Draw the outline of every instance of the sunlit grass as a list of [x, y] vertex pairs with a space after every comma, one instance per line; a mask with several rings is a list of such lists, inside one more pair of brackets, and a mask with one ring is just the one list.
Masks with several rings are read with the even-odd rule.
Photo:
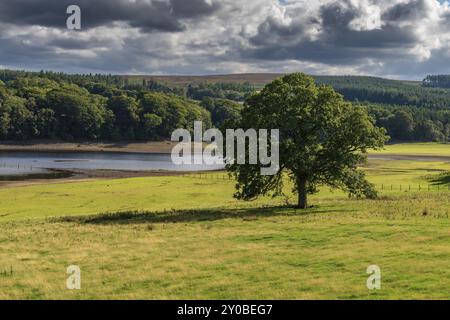
[[[180, 177], [157, 177], [79, 182], [0, 189], [0, 298], [53, 299], [69, 298], [180, 299], [208, 298], [233, 299], [448, 299], [450, 284], [450, 248], [448, 240], [450, 236], [450, 194], [446, 172], [450, 171], [450, 164], [445, 162], [391, 161], [370, 161], [364, 169], [381, 194], [378, 200], [350, 200], [344, 193], [323, 188], [320, 193], [311, 197], [312, 208], [303, 212], [284, 205], [294, 202], [294, 196], [287, 199], [263, 199], [248, 203], [232, 199], [234, 183], [221, 173]], [[66, 290], [66, 268], [74, 263], [82, 269], [82, 291]], [[367, 266], [376, 264], [382, 269], [382, 290], [370, 291], [366, 288]]]
[[[436, 205], [442, 195], [435, 194], [422, 199], [392, 199], [364, 202], [345, 200], [319, 206], [306, 212], [280, 208], [236, 211], [230, 209], [227, 216], [214, 211], [182, 213], [175, 220], [161, 215], [157, 220], [152, 213], [120, 220], [99, 218], [90, 220], [24, 222], [3, 224], [1, 235], [0, 266], [5, 269], [13, 268], [13, 275], [0, 277], [1, 289], [0, 298], [103, 298], [187, 299], [198, 298], [278, 299], [417, 298], [448, 298], [450, 249], [448, 242], [450, 222], [443, 206]], [[72, 264], [80, 265], [82, 272], [82, 290], [74, 292], [65, 289], [66, 267]], [[373, 292], [366, 289], [366, 268], [373, 264], [380, 265], [383, 275], [382, 290]], [[423, 207], [428, 207], [428, 216], [423, 215]]]
[[[267, 198], [252, 202], [243, 202], [233, 199], [234, 183], [225, 173], [214, 173], [209, 174], [169, 177], [155, 177], [77, 182], [0, 189], [0, 222], [5, 221], [40, 218], [46, 217], [95, 214], [102, 212], [111, 212], [137, 210], [145, 210], [156, 211], [176, 209], [235, 208], [266, 206], [276, 206], [295, 202], [294, 197], [274, 199]], [[372, 161], [364, 168], [370, 181], [375, 184], [380, 194], [403, 194], [409, 191], [439, 191], [448, 190], [448, 186], [433, 184], [433, 179], [450, 170], [450, 164], [441, 162], [395, 161], [379, 161]], [[312, 200], [324, 199], [347, 198], [343, 192], [324, 187], [318, 195], [313, 196]], [[291, 188], [289, 184], [285, 191], [289, 196]]]
[[372, 154], [385, 154], [408, 155], [419, 155], [442, 156], [450, 156], [450, 144], [434, 143], [405, 143], [401, 144], [395, 144], [387, 145], [384, 150], [378, 151], [373, 151]]

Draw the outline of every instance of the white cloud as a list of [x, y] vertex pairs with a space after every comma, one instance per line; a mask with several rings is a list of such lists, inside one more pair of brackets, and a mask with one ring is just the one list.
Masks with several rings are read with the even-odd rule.
[[[320, 74], [362, 74], [387, 75], [398, 77], [419, 78], [437, 68], [436, 64], [440, 64], [441, 72], [450, 72], [450, 64], [445, 63], [450, 51], [450, 9], [448, 4], [432, 0], [261, 0], [192, 0], [199, 10], [193, 10], [179, 0], [165, 1], [176, 5], [177, 14], [166, 28], [162, 20], [157, 24], [148, 22], [144, 11], [133, 21], [131, 6], [135, 5], [141, 10], [148, 8], [153, 16], [157, 16], [158, 7], [151, 6], [148, 0], [113, 0], [106, 10], [117, 19], [110, 21], [105, 17], [91, 20], [91, 27], [80, 32], [69, 31], [55, 25], [56, 17], [46, 25], [37, 12], [20, 13], [21, 20], [16, 22], [12, 16], [15, 11], [9, 8], [10, 16], [0, 15], [0, 60], [4, 65], [35, 69], [52, 69], [75, 72], [143, 73], [166, 74], [176, 73], [189, 74], [244, 72], [278, 72], [303, 71]], [[83, 16], [94, 16], [99, 13], [83, 11]], [[23, 0], [16, 2], [8, 0], [10, 6], [23, 4]], [[42, 3], [42, 10], [46, 10], [44, 3], [51, 0], [34, 0]], [[161, 6], [163, 14], [168, 15], [167, 6]]]

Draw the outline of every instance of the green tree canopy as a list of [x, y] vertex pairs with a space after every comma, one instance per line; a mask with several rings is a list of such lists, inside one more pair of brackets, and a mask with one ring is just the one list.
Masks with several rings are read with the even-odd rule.
[[192, 129], [195, 121], [201, 121], [204, 123], [204, 127], [208, 128], [211, 127], [211, 116], [209, 112], [200, 106], [197, 102], [172, 95], [155, 92], [151, 92], [144, 95], [141, 101], [141, 106], [144, 114], [154, 114], [165, 120], [158, 128], [160, 135], [165, 136], [170, 136], [174, 130], [181, 128]]
[[131, 97], [128, 97], [124, 95], [115, 96], [110, 99], [109, 98], [108, 107], [114, 113], [115, 117], [116, 124], [115, 129], [119, 131], [119, 136], [123, 138], [130, 139], [135, 139], [136, 137], [134, 128], [138, 126], [140, 120], [139, 116], [141, 111], [140, 110], [139, 105], [135, 98]]
[[231, 165], [227, 168], [237, 176], [237, 191], [235, 195], [238, 199], [250, 200], [265, 194], [282, 195], [284, 177], [286, 173], [292, 181], [298, 194], [298, 204], [301, 209], [307, 208], [307, 195], [316, 192], [319, 186], [324, 185], [345, 190], [351, 195], [371, 197], [377, 196], [372, 185], [366, 180], [363, 172], [356, 167], [365, 160], [365, 154], [369, 148], [382, 148], [387, 138], [385, 130], [375, 127], [366, 110], [361, 107], [356, 107], [344, 101], [343, 97], [328, 86], [317, 86], [312, 78], [303, 74], [291, 74], [278, 79], [269, 84], [260, 92], [248, 99], [242, 112], [242, 119], [236, 124], [236, 128], [249, 129], [280, 129], [280, 171], [275, 176], [261, 176], [260, 171], [261, 165]]
[[407, 112], [402, 110], [397, 110], [391, 120], [390, 127], [392, 132], [398, 139], [403, 140], [412, 140], [414, 132], [414, 120], [411, 114]]
[[5, 98], [7, 94], [7, 90], [5, 85], [3, 81], [0, 80], [0, 103]]
[[239, 119], [242, 106], [234, 101], [223, 99], [214, 99], [209, 97], [202, 100], [201, 105], [207, 110], [211, 113], [212, 122], [215, 127], [220, 128], [226, 120], [235, 121]]
[[82, 138], [87, 137], [94, 140], [100, 136], [102, 126], [105, 122], [106, 110], [104, 107], [104, 101], [102, 97], [88, 94], [87, 90], [77, 90], [65, 88], [51, 91], [47, 95], [47, 102], [49, 106], [55, 113], [59, 120], [59, 125], [61, 133], [64, 137], [69, 139], [76, 138]]
[[157, 128], [163, 123], [162, 118], [155, 114], [152, 114], [148, 113], [143, 116], [143, 128], [146, 138], [157, 138]]

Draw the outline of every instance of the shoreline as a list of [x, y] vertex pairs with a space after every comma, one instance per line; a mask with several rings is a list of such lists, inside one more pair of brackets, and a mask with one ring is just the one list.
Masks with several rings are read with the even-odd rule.
[[185, 176], [190, 175], [221, 172], [221, 170], [213, 171], [167, 171], [159, 170], [150, 171], [116, 170], [98, 169], [90, 170], [88, 169], [84, 170], [80, 169], [60, 170], [53, 169], [49, 171], [71, 174], [70, 176], [59, 178], [26, 179], [22, 180], [8, 180], [0, 181], [0, 189], [11, 187], [24, 187], [33, 185], [52, 184], [78, 182], [100, 180], [122, 179], [152, 177], [162, 177]]
[[[115, 142], [108, 141], [94, 142], [83, 141], [73, 142], [69, 142], [57, 140], [31, 140], [23, 142], [9, 141], [0, 141], [0, 154], [3, 152], [56, 153], [111, 153], [142, 154], [165, 155], [170, 155], [174, 146], [180, 142], [163, 141], [151, 142], [121, 141]], [[153, 170], [147, 171], [125, 170], [91, 169], [47, 169], [47, 171], [69, 175], [67, 177], [55, 178], [36, 178], [20, 180], [0, 180], [0, 188], [52, 183], [63, 183], [81, 181], [88, 181], [104, 179], [122, 179], [127, 178], [150, 177], [177, 176], [197, 173], [212, 172], [210, 171], [177, 171]]]
[[0, 142], [0, 152], [82, 152], [100, 152], [123, 153], [135, 153], [158, 154], [171, 154], [172, 149], [178, 142], [165, 141], [153, 142], [117, 141], [119, 142], [70, 142], [50, 140], [33, 140], [25, 142], [7, 141]]

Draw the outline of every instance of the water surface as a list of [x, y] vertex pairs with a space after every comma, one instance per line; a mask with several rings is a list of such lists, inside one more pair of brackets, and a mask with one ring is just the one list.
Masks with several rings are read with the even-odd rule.
[[22, 176], [55, 173], [53, 170], [112, 170], [135, 171], [202, 171], [223, 169], [224, 165], [174, 165], [169, 154], [152, 154], [130, 153], [92, 152], [0, 152], [0, 177], [15, 176]]

